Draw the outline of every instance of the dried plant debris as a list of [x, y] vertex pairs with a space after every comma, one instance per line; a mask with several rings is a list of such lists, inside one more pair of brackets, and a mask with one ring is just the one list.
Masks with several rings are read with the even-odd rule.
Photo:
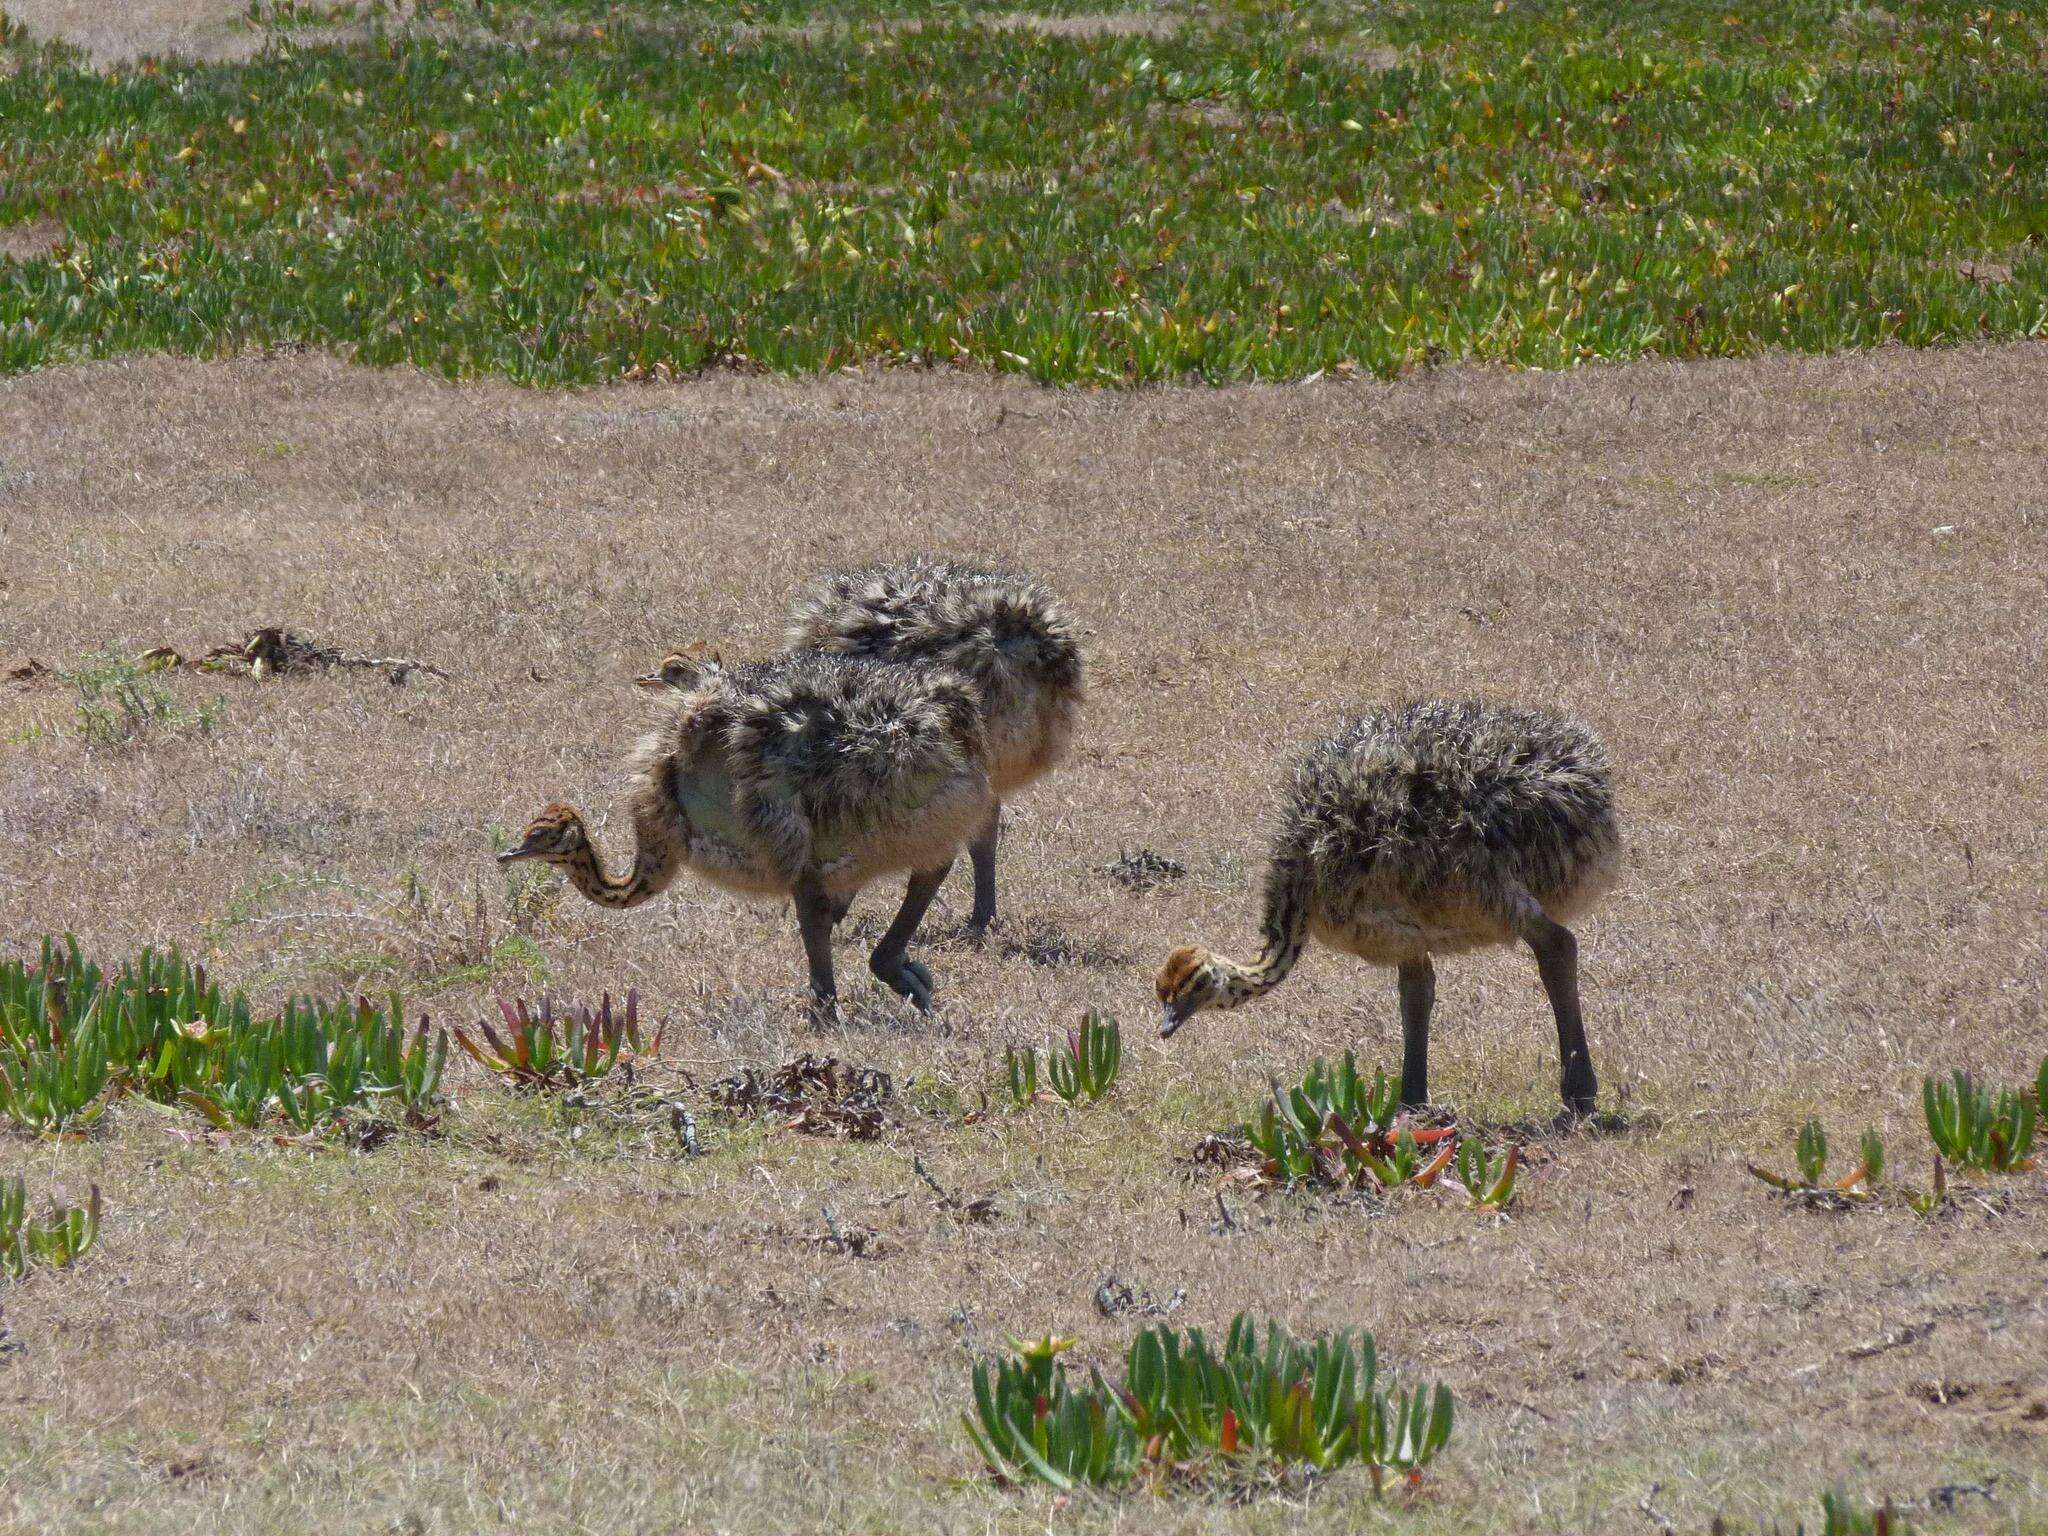
[[1261, 1160], [1249, 1138], [1240, 1133], [1222, 1132], [1204, 1135], [1192, 1148], [1187, 1160], [1190, 1170], [1209, 1169], [1228, 1172], [1242, 1168], [1258, 1166]]
[[1016, 930], [995, 935], [995, 940], [1003, 957], [1021, 959], [1035, 966], [1046, 967], [1074, 966], [1092, 969], [1103, 969], [1131, 963], [1131, 955], [1107, 943], [1071, 935], [1054, 923], [1041, 919], [1030, 919]]
[[371, 670], [383, 673], [394, 686], [404, 685], [415, 672], [446, 681], [450, 674], [435, 665], [415, 659], [367, 656], [320, 643], [281, 626], [266, 626], [250, 632], [241, 642], [216, 645], [200, 657], [187, 658], [170, 646], [153, 647], [136, 658], [137, 665], [146, 670], [186, 669], [248, 677], [261, 681], [274, 676], [303, 675], [335, 669]]
[[932, 1193], [936, 1207], [972, 1224], [990, 1222], [999, 1218], [1000, 1211], [993, 1196], [985, 1194], [971, 1198], [947, 1189], [927, 1169], [919, 1156], [914, 1153], [912, 1160], [913, 1172]]
[[1119, 885], [1134, 893], [1146, 893], [1184, 878], [1187, 873], [1186, 865], [1151, 849], [1141, 847], [1135, 850], [1120, 850], [1117, 859], [1103, 867], [1103, 872]]
[[826, 1230], [821, 1234], [805, 1234], [799, 1239], [824, 1250], [855, 1258], [880, 1258], [883, 1252], [879, 1234], [873, 1227], [854, 1223], [841, 1223], [831, 1205], [825, 1204], [820, 1207], [820, 1216]]
[[1177, 1287], [1164, 1302], [1157, 1301], [1149, 1288], [1128, 1282], [1113, 1272], [1104, 1276], [1094, 1292], [1094, 1305], [1099, 1315], [1108, 1318], [1128, 1313], [1152, 1317], [1168, 1316], [1180, 1309], [1186, 1302], [1185, 1287]]
[[746, 1065], [710, 1085], [711, 1099], [735, 1115], [773, 1116], [784, 1121], [785, 1128], [809, 1134], [865, 1141], [878, 1139], [892, 1120], [893, 1083], [888, 1073], [876, 1069], [843, 1065], [835, 1058], [805, 1053], [769, 1070]]
[[8, 668], [5, 674], [8, 681], [16, 687], [25, 690], [32, 689], [49, 680], [54, 674], [53, 669], [38, 659], [29, 658]]

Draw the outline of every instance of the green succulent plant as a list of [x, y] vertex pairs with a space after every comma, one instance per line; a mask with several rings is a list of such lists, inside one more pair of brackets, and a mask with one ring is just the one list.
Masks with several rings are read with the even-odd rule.
[[1795, 1144], [1795, 1157], [1800, 1177], [1788, 1177], [1750, 1163], [1745, 1166], [1752, 1175], [1787, 1195], [1797, 1196], [1811, 1205], [1840, 1208], [1845, 1202], [1867, 1200], [1884, 1172], [1885, 1152], [1881, 1137], [1874, 1128], [1865, 1131], [1859, 1141], [1859, 1162], [1847, 1175], [1831, 1181], [1827, 1175], [1829, 1144], [1825, 1129], [1818, 1120], [1809, 1118], [1800, 1129]]
[[1005, 1050], [1005, 1070], [1009, 1096], [1013, 1107], [1022, 1109], [1037, 1101], [1039, 1094], [1038, 1050], [1034, 1047], [1027, 1046], [1021, 1049], [1013, 1048]]
[[1011, 1482], [1033, 1477], [1059, 1488], [1129, 1481], [1142, 1468], [1194, 1467], [1214, 1457], [1244, 1458], [1329, 1471], [1354, 1462], [1365, 1465], [1377, 1489], [1388, 1475], [1416, 1477], [1449, 1440], [1455, 1410], [1447, 1387], [1400, 1389], [1382, 1385], [1372, 1335], [1346, 1332], [1304, 1341], [1273, 1323], [1262, 1332], [1248, 1314], [1234, 1318], [1219, 1353], [1199, 1329], [1181, 1330], [1162, 1324], [1138, 1334], [1127, 1351], [1123, 1386], [1113, 1388], [1095, 1371], [1086, 1387], [1074, 1388], [1055, 1357], [1073, 1341], [1050, 1338], [1020, 1350], [1016, 1359], [975, 1367], [976, 1414], [963, 1417], [971, 1439], [994, 1471]]
[[293, 998], [275, 1016], [257, 1016], [241, 992], [230, 993], [176, 951], [144, 950], [112, 974], [84, 959], [75, 940], [44, 939], [37, 962], [0, 964], [0, 1112], [35, 1131], [66, 1133], [89, 1129], [123, 1093], [194, 1108], [218, 1125], [252, 1128], [280, 1120], [303, 1132], [330, 1124], [350, 1107], [391, 1100], [418, 1115], [434, 1104], [446, 1061], [447, 1038], [422, 1019], [409, 1033], [397, 994], [380, 1006], [366, 1000]]
[[1268, 1177], [1287, 1183], [1324, 1183], [1354, 1187], [1431, 1187], [1455, 1157], [1456, 1132], [1450, 1129], [1415, 1129], [1399, 1125], [1399, 1084], [1378, 1070], [1368, 1084], [1349, 1051], [1337, 1063], [1315, 1060], [1297, 1085], [1283, 1085], [1275, 1079], [1256, 1119], [1242, 1124], [1241, 1133], [1258, 1153]]
[[[1115, 1019], [1100, 1010], [1091, 1009], [1077, 1029], [1068, 1031], [1064, 1044], [1046, 1051], [1044, 1076], [1052, 1094], [1070, 1105], [1095, 1101], [1107, 1094], [1119, 1074], [1121, 1061], [1121, 1031]], [[1043, 1099], [1038, 1048], [1028, 1046], [1004, 1051], [1004, 1081], [1012, 1106], [1021, 1109]]]
[[98, 1235], [101, 1208], [98, 1187], [92, 1186], [87, 1204], [82, 1207], [53, 1204], [48, 1216], [38, 1221], [28, 1218], [25, 1182], [19, 1176], [0, 1180], [0, 1275], [18, 1281], [35, 1262], [61, 1268], [70, 1265], [91, 1248]]
[[1049, 1336], [1033, 1345], [1013, 1340], [1014, 1359], [977, 1363], [972, 1376], [976, 1411], [961, 1418], [971, 1440], [997, 1476], [1016, 1484], [1032, 1477], [1062, 1491], [1083, 1483], [1112, 1484], [1128, 1481], [1137, 1465], [1140, 1444], [1130, 1424], [1099, 1385], [1076, 1392], [1069, 1386], [1064, 1365], [1056, 1357], [1074, 1342]]
[[595, 1010], [587, 1004], [569, 1006], [558, 1015], [553, 1001], [543, 998], [536, 1008], [522, 998], [497, 1002], [505, 1027], [502, 1035], [486, 1020], [478, 1020], [474, 1034], [457, 1026], [452, 1030], [457, 1044], [474, 1060], [516, 1087], [543, 1089], [573, 1089], [602, 1081], [621, 1065], [660, 1051], [661, 1031], [647, 1047], [641, 1040], [638, 988], [628, 988], [621, 1008], [615, 1011], [611, 994], [606, 991]]
[[1049, 1081], [1054, 1092], [1068, 1104], [1098, 1100], [1111, 1089], [1119, 1072], [1121, 1059], [1120, 1029], [1113, 1017], [1091, 1008], [1077, 1030], [1069, 1031], [1065, 1051], [1050, 1050], [1047, 1061]]
[[2032, 1166], [2028, 1156], [2036, 1129], [2037, 1105], [2027, 1094], [2002, 1089], [1994, 1102], [1989, 1092], [1964, 1071], [1956, 1071], [1948, 1083], [1929, 1076], [1923, 1083], [1923, 1108], [1931, 1139], [1940, 1155], [1959, 1167], [1999, 1173], [2020, 1172]]
[[1503, 1155], [1490, 1157], [1484, 1145], [1476, 1138], [1467, 1137], [1459, 1143], [1455, 1166], [1460, 1183], [1479, 1210], [1502, 1211], [1512, 1202], [1519, 1159], [1519, 1149], [1511, 1145]]

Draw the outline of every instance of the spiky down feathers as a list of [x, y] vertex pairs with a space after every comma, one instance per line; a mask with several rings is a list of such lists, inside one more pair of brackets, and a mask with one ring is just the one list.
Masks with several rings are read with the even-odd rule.
[[1076, 725], [1085, 687], [1078, 627], [1048, 587], [1021, 575], [920, 558], [899, 565], [829, 576], [797, 601], [787, 636], [792, 648], [951, 669], [969, 680], [981, 708], [989, 739], [992, 774], [1003, 791], [1044, 773], [1064, 754]]
[[[915, 669], [824, 653], [790, 653], [761, 663], [720, 669], [689, 691], [663, 697], [654, 726], [636, 750], [630, 799], [637, 821], [643, 808], [683, 819], [679, 780], [704, 766], [721, 769], [733, 783], [733, 807], [751, 854], [773, 884], [787, 890], [829, 850], [842, 861], [891, 867], [927, 867], [922, 857], [948, 858], [988, 805], [985, 744], [977, 701], [969, 683], [945, 669]], [[877, 842], [904, 841], [906, 856], [900, 863]]]
[[1517, 936], [1538, 907], [1560, 921], [1590, 903], [1611, 883], [1621, 851], [1609, 758], [1593, 731], [1576, 721], [1541, 710], [1473, 702], [1421, 701], [1363, 713], [1301, 754], [1288, 784], [1267, 887], [1268, 920], [1307, 921], [1315, 930], [1410, 924], [1427, 940], [1433, 922], [1451, 929], [1421, 948], [1456, 948], [1460, 912], [1480, 929], [1465, 935], [1474, 943]]

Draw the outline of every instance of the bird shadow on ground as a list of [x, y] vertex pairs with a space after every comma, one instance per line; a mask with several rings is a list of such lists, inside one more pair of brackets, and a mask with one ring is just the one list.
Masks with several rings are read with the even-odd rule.
[[[984, 935], [971, 932], [964, 920], [935, 923], [922, 930], [917, 942], [936, 950], [981, 950], [1001, 959], [1020, 959], [1041, 968], [1074, 967], [1086, 969], [1107, 969], [1130, 964], [1133, 956], [1097, 937], [1073, 934], [1049, 919], [1033, 918], [1014, 921], [1000, 919]], [[882, 924], [875, 922], [872, 937], [879, 937]], [[857, 927], [865, 927], [870, 920], [863, 919]]]
[[1531, 1145], [1556, 1145], [1580, 1137], [1607, 1139], [1651, 1134], [1662, 1128], [1663, 1118], [1651, 1111], [1631, 1114], [1601, 1110], [1585, 1117], [1565, 1110], [1549, 1117], [1526, 1116], [1508, 1120], [1492, 1120], [1460, 1113], [1454, 1106], [1432, 1105], [1414, 1114], [1418, 1125], [1450, 1127], [1489, 1143]]

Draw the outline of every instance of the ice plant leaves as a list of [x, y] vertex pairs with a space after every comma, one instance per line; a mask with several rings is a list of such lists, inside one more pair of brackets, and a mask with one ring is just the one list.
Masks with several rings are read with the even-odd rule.
[[587, 1004], [568, 1006], [558, 1018], [553, 1001], [545, 998], [534, 1009], [522, 998], [497, 1002], [506, 1028], [502, 1037], [488, 1020], [478, 1020], [473, 1033], [455, 1025], [451, 1031], [457, 1045], [477, 1062], [515, 1087], [540, 1090], [569, 1090], [600, 1082], [623, 1064], [629, 1074], [639, 1057], [659, 1055], [662, 1031], [658, 1030], [651, 1045], [642, 1047], [637, 989], [627, 990], [622, 1009], [615, 1012], [609, 991], [594, 1010]]
[[[1968, 1073], [1957, 1070], [1948, 1083], [1929, 1076], [1923, 1083], [1923, 1110], [1931, 1139], [1940, 1155], [1960, 1168], [2011, 1174], [2029, 1169], [2033, 1165], [2029, 1156], [2038, 1115], [2038, 1085], [2035, 1097], [2008, 1089], [2001, 1090], [1994, 1104], [1988, 1089], [1979, 1086]], [[2044, 1062], [2043, 1078], [2048, 1080], [2048, 1062]]]
[[1069, 1030], [1063, 1045], [1057, 1045], [1046, 1052], [1044, 1077], [1050, 1084], [1050, 1096], [1038, 1086], [1041, 1078], [1038, 1048], [1008, 1049], [1005, 1053], [1005, 1082], [1012, 1106], [1020, 1109], [1053, 1096], [1070, 1105], [1095, 1102], [1107, 1094], [1119, 1074], [1122, 1054], [1120, 1029], [1115, 1019], [1098, 1009], [1091, 1009], [1076, 1030]]
[[1233, 1320], [1220, 1353], [1197, 1328], [1184, 1331], [1162, 1324], [1138, 1334], [1127, 1350], [1123, 1386], [1113, 1387], [1095, 1370], [1086, 1386], [1074, 1387], [1056, 1356], [1070, 1341], [1046, 1340], [1005, 1361], [979, 1363], [974, 1372], [975, 1412], [962, 1417], [970, 1439], [996, 1474], [1007, 1481], [1037, 1480], [1063, 1490], [1085, 1483], [1117, 1486], [1146, 1471], [1155, 1476], [1198, 1473], [1210, 1461], [1250, 1459], [1277, 1467], [1331, 1471], [1354, 1462], [1366, 1466], [1377, 1491], [1388, 1473], [1412, 1479], [1443, 1448], [1451, 1433], [1454, 1403], [1447, 1388], [1382, 1386], [1372, 1335], [1346, 1332], [1303, 1341], [1275, 1323], [1262, 1332], [1247, 1314]]
[[1460, 1182], [1480, 1208], [1498, 1212], [1512, 1199], [1518, 1154], [1492, 1159], [1476, 1138], [1461, 1138], [1452, 1127], [1418, 1127], [1402, 1122], [1398, 1083], [1377, 1069], [1369, 1082], [1360, 1074], [1352, 1052], [1335, 1062], [1316, 1060], [1299, 1083], [1287, 1087], [1274, 1079], [1257, 1119], [1242, 1124], [1239, 1132], [1260, 1160], [1255, 1176], [1269, 1182], [1386, 1190], [1433, 1188], [1455, 1166]]
[[1827, 1178], [1828, 1142], [1824, 1128], [1816, 1118], [1807, 1120], [1798, 1134], [1794, 1150], [1800, 1177], [1795, 1178], [1779, 1174], [1750, 1163], [1745, 1165], [1748, 1172], [1784, 1195], [1816, 1208], [1840, 1209], [1852, 1202], [1868, 1201], [1884, 1170], [1885, 1157], [1882, 1141], [1875, 1129], [1866, 1130], [1859, 1143], [1860, 1160], [1844, 1177], [1831, 1181]]
[[423, 1018], [408, 1029], [401, 1000], [291, 998], [276, 1015], [257, 1015], [241, 992], [226, 993], [205, 971], [176, 953], [146, 950], [111, 976], [83, 957], [75, 941], [45, 940], [37, 962], [0, 964], [0, 1113], [33, 1132], [63, 1135], [91, 1129], [122, 1094], [191, 1107], [217, 1126], [324, 1131], [354, 1108], [393, 1106], [414, 1122], [423, 1121], [437, 1100], [449, 1042]]
[[93, 1185], [85, 1207], [60, 1205], [53, 1202], [48, 1216], [39, 1220], [28, 1218], [25, 1182], [19, 1176], [0, 1180], [0, 1277], [16, 1280], [23, 1278], [32, 1264], [40, 1263], [59, 1268], [69, 1266], [93, 1246], [98, 1233], [101, 1207], [98, 1187]]

